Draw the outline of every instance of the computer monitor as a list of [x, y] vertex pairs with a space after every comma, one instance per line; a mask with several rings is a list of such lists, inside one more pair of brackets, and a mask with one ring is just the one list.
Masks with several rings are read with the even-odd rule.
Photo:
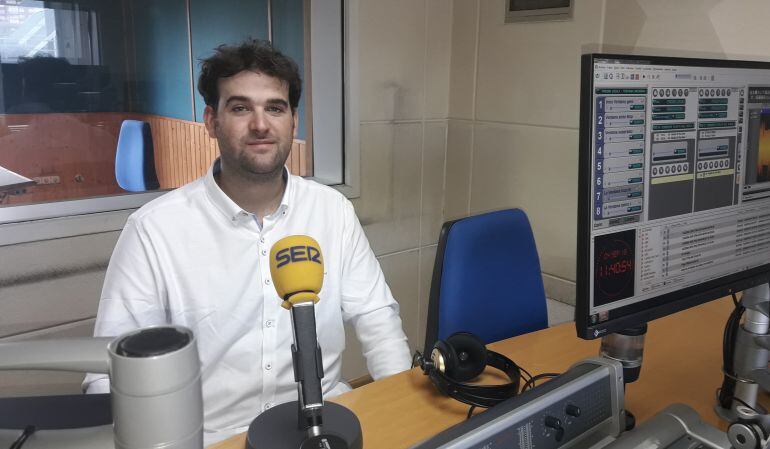
[[652, 320], [766, 282], [770, 279], [770, 94], [770, 63], [700, 59], [600, 54], [587, 54], [582, 57], [581, 88], [577, 265], [576, 329], [579, 337], [591, 339], [637, 326]]

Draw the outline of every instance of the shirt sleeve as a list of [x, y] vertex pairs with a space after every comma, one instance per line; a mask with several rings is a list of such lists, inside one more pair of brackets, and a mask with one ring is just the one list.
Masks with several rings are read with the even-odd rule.
[[[150, 241], [142, 230], [140, 224], [131, 216], [128, 220], [118, 240], [107, 269], [96, 318], [94, 336], [116, 336], [141, 327], [166, 324], [167, 316], [163, 302], [165, 288], [162, 283], [157, 258]], [[109, 392], [109, 380], [107, 375], [88, 373], [81, 388], [87, 393], [100, 393]]]
[[352, 325], [361, 344], [368, 370], [374, 380], [409, 369], [411, 365], [410, 353], [399, 312], [399, 305], [395, 300], [386, 282], [380, 266], [371, 248], [350, 202], [344, 198], [343, 214], [344, 220], [344, 254], [342, 264], [342, 299], [343, 319]]

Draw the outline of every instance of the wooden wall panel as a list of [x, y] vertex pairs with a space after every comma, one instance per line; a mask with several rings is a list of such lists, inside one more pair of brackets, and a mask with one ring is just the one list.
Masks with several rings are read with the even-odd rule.
[[[114, 160], [120, 126], [125, 119], [145, 120], [151, 124], [157, 174], [162, 189], [176, 188], [203, 175], [219, 154], [217, 141], [209, 137], [204, 125], [200, 123], [152, 115], [129, 113], [91, 113], [55, 114], [28, 114], [0, 115], [0, 165], [25, 176], [42, 180], [59, 180], [51, 184], [39, 184], [28, 188], [25, 194], [6, 197], [3, 204], [20, 204], [83, 198], [125, 193], [116, 183]], [[287, 164], [292, 173], [304, 176], [312, 176], [312, 164], [307, 164], [309, 157], [305, 141], [295, 140]]]

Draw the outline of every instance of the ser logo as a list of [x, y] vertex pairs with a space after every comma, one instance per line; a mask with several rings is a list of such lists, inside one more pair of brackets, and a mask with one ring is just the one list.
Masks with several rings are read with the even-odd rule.
[[322, 265], [321, 255], [320, 250], [312, 246], [306, 245], [299, 245], [282, 249], [275, 253], [275, 258], [277, 263], [276, 268], [280, 268], [290, 263], [296, 262], [307, 261], [314, 262]]

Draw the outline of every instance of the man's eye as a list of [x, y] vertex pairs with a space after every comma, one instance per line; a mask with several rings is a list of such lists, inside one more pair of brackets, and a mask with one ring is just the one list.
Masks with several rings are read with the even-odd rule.
[[245, 106], [241, 105], [237, 105], [235, 106], [234, 106], [230, 109], [234, 112], [243, 112], [247, 111], [247, 108]]
[[279, 114], [284, 112], [285, 108], [284, 108], [280, 106], [268, 106], [265, 110], [271, 113]]

